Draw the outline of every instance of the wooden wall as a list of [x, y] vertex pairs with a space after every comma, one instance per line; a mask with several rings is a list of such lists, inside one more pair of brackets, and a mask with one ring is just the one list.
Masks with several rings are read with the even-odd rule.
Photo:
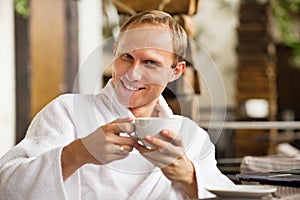
[[292, 55], [292, 50], [284, 45], [277, 45], [277, 68], [278, 80], [277, 78], [278, 90], [278, 104], [279, 108], [278, 115], [279, 120], [286, 120], [284, 116], [284, 112], [288, 110], [293, 112], [294, 120], [300, 120], [300, 95], [299, 91], [300, 81], [300, 68], [294, 67], [289, 63]]
[[72, 90], [72, 81], [75, 75], [78, 63], [77, 26], [77, 9], [75, 0], [31, 0], [30, 5], [30, 39], [31, 77], [31, 118], [42, 108], [53, 99], [62, 93]]
[[[270, 5], [269, 2], [263, 3], [252, 1], [246, 1], [241, 3], [239, 13], [239, 27], [237, 28], [238, 40], [237, 52], [238, 60], [236, 87], [236, 100], [237, 104], [236, 113], [236, 119], [238, 120], [261, 121], [276, 120], [277, 110], [276, 60], [275, 46], [269, 29], [268, 29], [270, 21], [269, 16]], [[248, 155], [259, 156], [274, 153], [276, 142], [274, 142], [273, 138], [277, 137], [277, 130], [255, 130], [239, 129], [235, 131], [234, 141], [235, 157], [242, 157]], [[268, 115], [264, 117], [259, 117], [255, 118], [246, 114], [245, 109], [245, 105], [246, 101], [251, 99], [262, 99], [268, 101], [269, 110]]]
[[32, 75], [31, 80], [31, 116], [33, 116], [52, 99], [61, 93], [59, 88], [61, 84], [63, 84], [65, 56], [65, 41], [64, 14], [64, 0], [31, 0], [30, 38], [31, 45], [31, 71]]

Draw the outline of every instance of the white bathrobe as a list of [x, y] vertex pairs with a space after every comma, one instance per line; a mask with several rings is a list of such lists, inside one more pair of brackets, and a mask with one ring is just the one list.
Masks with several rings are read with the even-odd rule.
[[[88, 164], [79, 169], [64, 182], [61, 167], [61, 156], [62, 148], [77, 138], [81, 138], [92, 132], [98, 127], [121, 117], [134, 116], [129, 110], [118, 102], [116, 95], [111, 82], [97, 95], [89, 95], [71, 94], [63, 95], [55, 99], [39, 112], [32, 122], [24, 139], [0, 159], [0, 200], [21, 199], [30, 199], [34, 200], [43, 199], [68, 199], [72, 200], [81, 199], [95, 200], [100, 199], [185, 199], [186, 195], [175, 189], [170, 181], [164, 176], [160, 170], [145, 159], [135, 150], [125, 159], [105, 165], [96, 165]], [[183, 125], [180, 131], [187, 155], [194, 165], [197, 179], [199, 199], [215, 196], [204, 189], [209, 186], [234, 184], [228, 178], [220, 173], [216, 166], [214, 146], [211, 142], [207, 133], [188, 118], [183, 117]], [[161, 117], [171, 117], [173, 114], [161, 96], [157, 108]]]

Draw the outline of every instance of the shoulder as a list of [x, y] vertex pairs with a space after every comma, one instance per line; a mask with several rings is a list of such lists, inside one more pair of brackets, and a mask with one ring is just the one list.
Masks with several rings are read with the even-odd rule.
[[180, 133], [183, 139], [183, 142], [188, 154], [192, 157], [198, 157], [202, 158], [207, 156], [213, 149], [214, 151], [214, 146], [210, 139], [210, 137], [208, 133], [195, 122], [192, 120], [186, 117], [181, 116], [182, 118], [182, 124], [181, 128]]
[[49, 114], [54, 115], [60, 115], [64, 113], [69, 114], [73, 113], [75, 108], [83, 108], [91, 103], [94, 95], [71, 94], [70, 94], [62, 94], [51, 101], [39, 111], [35, 117], [39, 117], [44, 116], [44, 115], [49, 116]]
[[94, 99], [95, 95], [89, 94], [88, 95], [82, 94], [76, 94], [70, 93], [68, 94], [63, 94], [52, 100], [46, 107], [50, 106], [62, 106], [64, 107], [72, 105], [72, 106], [77, 103], [90, 102]]
[[192, 134], [197, 134], [197, 136], [205, 137], [209, 137], [207, 132], [202, 128], [194, 121], [187, 117], [179, 115], [175, 115], [173, 116], [177, 118], [181, 118], [181, 130], [185, 132], [188, 132]]
[[74, 100], [78, 99], [82, 100], [86, 100], [87, 101], [92, 99], [96, 96], [92, 94], [82, 94], [66, 93], [68, 94], [63, 94], [59, 96], [50, 102], [57, 103], [67, 103], [74, 102]]

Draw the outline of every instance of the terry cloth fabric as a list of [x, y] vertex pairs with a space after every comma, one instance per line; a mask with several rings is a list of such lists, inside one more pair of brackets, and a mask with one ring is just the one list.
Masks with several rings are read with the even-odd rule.
[[[161, 170], [154, 166], [140, 155], [137, 151], [133, 151], [127, 158], [104, 165], [97, 165], [87, 164], [80, 168], [65, 181], [62, 180], [61, 155], [63, 147], [67, 145], [75, 139], [84, 137], [100, 126], [119, 118], [133, 115], [127, 108], [120, 104], [110, 81], [97, 95], [87, 95], [73, 94], [63, 95], [54, 100], [38, 113], [31, 124], [24, 139], [0, 159], [0, 199], [13, 200], [25, 199], [29, 200], [50, 199], [60, 200], [69, 199], [74, 200], [89, 199], [183, 199], [187, 196], [174, 188], [172, 183], [162, 174]], [[199, 198], [214, 197], [205, 188], [212, 185], [234, 185], [231, 181], [219, 171], [216, 165], [214, 146], [211, 142], [207, 133], [188, 118], [183, 117], [183, 124], [180, 132], [182, 136], [187, 155], [194, 165], [198, 188]], [[158, 109], [160, 116], [169, 117], [174, 116], [164, 99], [160, 96]]]

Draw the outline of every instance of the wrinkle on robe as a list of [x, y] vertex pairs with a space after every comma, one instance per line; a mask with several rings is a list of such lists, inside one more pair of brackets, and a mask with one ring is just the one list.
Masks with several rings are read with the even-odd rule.
[[[63, 95], [55, 99], [39, 112], [32, 122], [24, 139], [0, 159], [0, 199], [125, 199], [183, 199], [187, 196], [174, 188], [169, 180], [155, 167], [145, 159], [135, 150], [125, 159], [100, 166], [88, 164], [79, 169], [64, 182], [62, 177], [60, 156], [63, 147], [77, 138], [83, 137], [90, 133], [100, 126], [121, 117], [133, 116], [130, 111], [119, 103], [110, 81], [107, 86], [97, 95], [89, 95], [71, 94]], [[207, 133], [188, 118], [183, 117], [183, 126], [180, 132], [183, 136], [186, 153], [194, 164], [198, 186], [198, 194], [200, 198], [215, 196], [205, 190], [206, 186], [215, 185], [234, 184], [217, 170], [214, 154], [214, 146], [210, 141]], [[173, 114], [164, 99], [160, 96], [158, 107], [160, 116], [170, 118]], [[116, 171], [126, 173], [129, 180], [139, 180], [137, 185], [124, 185], [116, 175]]]

